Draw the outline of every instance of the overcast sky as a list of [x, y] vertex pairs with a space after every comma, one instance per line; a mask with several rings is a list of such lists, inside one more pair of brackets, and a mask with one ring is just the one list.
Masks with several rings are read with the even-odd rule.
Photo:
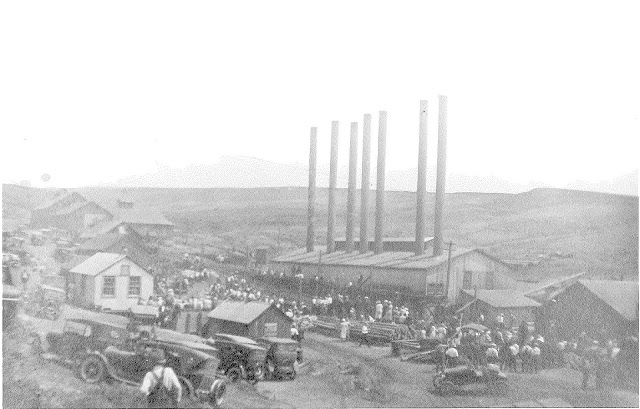
[[[508, 181], [562, 186], [575, 180], [596, 181], [611, 179], [637, 169], [640, 140], [639, 7], [637, 1], [433, 2], [386, 1], [248, 2], [82, 1], [5, 1], [0, 4], [0, 119], [2, 183], [29, 180], [33, 185], [82, 186], [115, 181], [126, 176], [156, 171], [161, 166], [180, 167], [218, 162], [221, 156], [245, 155], [281, 163], [308, 162], [309, 126], [319, 126], [319, 163], [328, 163], [330, 121], [341, 120], [341, 166], [347, 164], [349, 123], [371, 112], [375, 136], [379, 109], [388, 111], [387, 170], [416, 168], [419, 100], [429, 99], [429, 169], [435, 169], [437, 94], [449, 96], [449, 172], [466, 175], [495, 176]], [[44, 173], [52, 175], [46, 184], [39, 179]]]

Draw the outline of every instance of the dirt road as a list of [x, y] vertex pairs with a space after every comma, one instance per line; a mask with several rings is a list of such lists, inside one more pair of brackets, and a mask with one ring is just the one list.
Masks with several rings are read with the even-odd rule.
[[620, 390], [598, 391], [594, 389], [583, 392], [580, 388], [581, 377], [578, 372], [564, 368], [542, 371], [537, 374], [509, 374], [509, 391], [506, 396], [492, 396], [481, 388], [453, 396], [442, 397], [434, 393], [432, 379], [435, 374], [434, 366], [404, 362], [391, 355], [389, 347], [360, 347], [351, 342], [344, 343], [338, 340], [311, 333], [305, 339], [305, 359], [308, 363], [300, 370], [300, 374], [295, 381], [263, 382], [258, 384], [258, 390], [264, 395], [274, 397], [298, 408], [335, 407], [460, 407], [535, 406], [564, 404], [579, 407], [638, 407], [638, 394]]

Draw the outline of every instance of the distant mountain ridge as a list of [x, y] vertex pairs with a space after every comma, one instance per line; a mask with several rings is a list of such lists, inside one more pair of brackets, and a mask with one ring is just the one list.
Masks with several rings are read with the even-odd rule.
[[[161, 167], [157, 172], [126, 177], [115, 182], [101, 185], [107, 187], [193, 188], [250, 188], [273, 187], [308, 187], [308, 167], [301, 164], [282, 164], [251, 157], [237, 156], [223, 156], [218, 163], [210, 165], [191, 165], [184, 168]], [[447, 192], [517, 193], [521, 193], [540, 187], [550, 187], [539, 183], [532, 182], [523, 184], [507, 181], [494, 176], [482, 177], [469, 175], [449, 174], [446, 181]], [[566, 186], [555, 186], [559, 188], [638, 196], [638, 171], [611, 180], [594, 183], [578, 181]], [[388, 171], [386, 175], [386, 189], [392, 191], [416, 191], [417, 167], [404, 170]], [[329, 166], [318, 166], [317, 171], [317, 183], [319, 187], [327, 187], [329, 183]], [[346, 187], [348, 180], [348, 168], [345, 166], [338, 169], [338, 187]], [[427, 176], [427, 190], [435, 191], [435, 172], [431, 171]], [[375, 188], [375, 166], [371, 171], [372, 188]], [[362, 176], [358, 168], [358, 181]]]

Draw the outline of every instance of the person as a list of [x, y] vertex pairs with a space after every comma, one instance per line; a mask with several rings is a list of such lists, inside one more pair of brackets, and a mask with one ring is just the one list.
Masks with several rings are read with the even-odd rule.
[[182, 387], [174, 371], [171, 367], [166, 366], [166, 360], [163, 349], [155, 349], [150, 352], [149, 357], [155, 364], [153, 368], [145, 374], [140, 390], [146, 395], [149, 408], [176, 408], [182, 397]]
[[368, 325], [366, 321], [363, 321], [361, 332], [362, 334], [359, 345], [360, 347], [364, 342], [369, 348], [371, 347], [369, 337], [369, 330]]
[[532, 372], [537, 373], [539, 372], [541, 361], [541, 351], [540, 347], [538, 343], [537, 344], [536, 342], [531, 350], [531, 360]]
[[485, 352], [486, 362], [489, 364], [498, 364], [499, 362], [499, 358], [498, 360], [499, 355], [498, 350], [496, 344], [490, 344], [488, 348], [487, 348]]
[[347, 339], [349, 326], [350, 324], [348, 321], [343, 318], [340, 325], [341, 327], [340, 337], [343, 342], [345, 342]]
[[452, 343], [450, 343], [448, 348], [445, 353], [446, 357], [446, 367], [451, 368], [456, 366], [458, 362], [459, 355], [457, 350]]
[[291, 331], [291, 339], [295, 341], [299, 341], [299, 333], [295, 323], [292, 323], [290, 333]]

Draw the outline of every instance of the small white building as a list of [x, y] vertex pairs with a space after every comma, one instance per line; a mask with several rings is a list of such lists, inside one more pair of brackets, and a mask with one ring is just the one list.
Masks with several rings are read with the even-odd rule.
[[78, 305], [89, 307], [99, 306], [106, 310], [121, 311], [127, 310], [131, 307], [138, 304], [139, 299], [147, 300], [153, 294], [153, 276], [143, 268], [137, 264], [126, 255], [110, 253], [97, 253], [72, 268], [67, 275], [67, 285], [70, 301]]

